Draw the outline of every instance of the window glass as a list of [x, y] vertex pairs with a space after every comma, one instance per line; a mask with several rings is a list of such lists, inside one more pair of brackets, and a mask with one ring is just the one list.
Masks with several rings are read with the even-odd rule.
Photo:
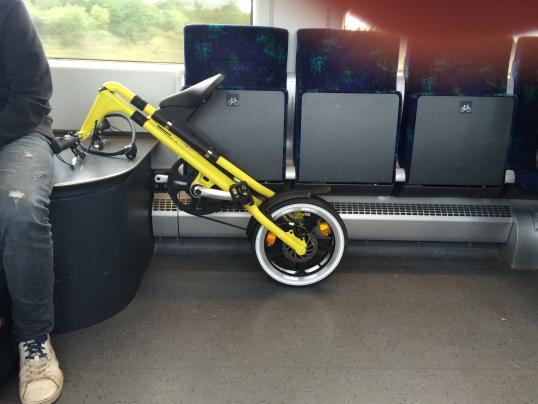
[[345, 18], [344, 24], [344, 28], [345, 30], [362, 31], [369, 31], [373, 29], [369, 24], [361, 19], [357, 16], [349, 12], [347, 12]]
[[187, 24], [234, 24], [251, 25], [252, 0], [24, 0], [38, 30], [49, 58], [65, 58], [134, 61], [183, 63], [183, 27]]

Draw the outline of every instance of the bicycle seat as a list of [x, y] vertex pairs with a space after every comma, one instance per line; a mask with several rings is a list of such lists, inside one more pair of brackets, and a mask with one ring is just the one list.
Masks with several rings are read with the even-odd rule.
[[164, 99], [160, 103], [160, 108], [174, 107], [187, 108], [196, 108], [204, 103], [215, 89], [226, 77], [222, 74], [218, 74], [200, 82], [180, 92]]

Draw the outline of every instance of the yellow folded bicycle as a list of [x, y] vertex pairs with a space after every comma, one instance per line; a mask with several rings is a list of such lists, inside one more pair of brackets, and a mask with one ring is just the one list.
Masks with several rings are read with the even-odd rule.
[[[84, 157], [87, 152], [103, 155], [124, 155], [132, 160], [136, 154], [134, 122], [144, 128], [179, 157], [166, 176], [161, 176], [161, 181], [166, 182], [168, 192], [178, 208], [194, 214], [206, 213], [211, 210], [186, 209], [185, 197], [201, 207], [204, 201], [230, 201], [249, 212], [252, 217], [246, 230], [257, 259], [261, 267], [271, 278], [283, 284], [294, 286], [304, 286], [318, 283], [334, 272], [342, 260], [347, 244], [347, 233], [344, 223], [334, 208], [327, 202], [311, 193], [291, 191], [276, 193], [258, 182], [220, 155], [211, 143], [189, 125], [189, 118], [210, 98], [212, 93], [225, 78], [219, 74], [163, 100], [158, 110], [117, 82], [107, 82], [101, 89], [80, 131], [55, 140], [51, 146], [56, 155], [70, 148], [76, 156]], [[112, 116], [123, 116], [129, 119], [133, 139], [131, 145], [117, 152], [109, 153], [102, 151], [102, 135], [109, 126], [107, 119]], [[173, 122], [167, 119], [169, 109], [180, 109], [185, 112]], [[88, 139], [92, 139], [89, 148], [81, 143]]]

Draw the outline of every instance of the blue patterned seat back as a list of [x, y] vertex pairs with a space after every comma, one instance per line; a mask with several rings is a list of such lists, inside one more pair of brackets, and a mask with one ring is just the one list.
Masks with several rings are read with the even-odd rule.
[[284, 29], [264, 27], [224, 25], [188, 25], [184, 28], [185, 62], [185, 85], [190, 86], [216, 74], [221, 73], [227, 77], [220, 88], [242, 90], [286, 90], [288, 45], [288, 31]]
[[538, 174], [536, 158], [538, 147], [538, 37], [525, 37], [518, 40], [513, 68], [514, 78], [514, 93], [517, 98], [518, 105], [515, 117], [510, 160], [511, 166], [516, 170], [516, 181], [527, 190], [538, 191]]
[[411, 95], [442, 95], [465, 96], [485, 96], [505, 94], [507, 89], [507, 81], [508, 67], [513, 40], [508, 38], [501, 38], [476, 40], [465, 43], [460, 42], [454, 43], [445, 42], [441, 43], [409, 40], [406, 61], [406, 94]]
[[297, 32], [297, 57], [296, 64], [297, 92], [301, 94], [307, 91], [328, 92], [364, 93], [381, 93], [394, 92], [396, 88], [396, 80], [399, 52], [399, 38], [381, 33], [324, 29], [302, 29]]
[[430, 42], [410, 39], [408, 43], [405, 67], [405, 76], [406, 80], [404, 110], [402, 124], [402, 131], [405, 135], [401, 139], [399, 156], [401, 165], [409, 171], [410, 166], [418, 97], [422, 95], [449, 96], [485, 96], [506, 95], [508, 70], [510, 57], [513, 41], [512, 37], [501, 37], [476, 40], [465, 42]]
[[300, 29], [297, 34], [296, 77], [295, 138], [294, 143], [296, 166], [299, 167], [302, 95], [307, 92], [376, 93], [394, 93], [396, 89], [396, 81], [398, 65], [400, 42], [399, 37], [377, 32], [352, 31], [329, 29]]

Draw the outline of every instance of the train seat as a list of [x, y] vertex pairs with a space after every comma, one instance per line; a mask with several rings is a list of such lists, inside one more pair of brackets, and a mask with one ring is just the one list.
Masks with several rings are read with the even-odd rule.
[[321, 29], [300, 29], [297, 35], [296, 77], [297, 81], [294, 150], [298, 183], [355, 184], [393, 184], [395, 175], [396, 151], [401, 96], [396, 91], [397, 72], [400, 42], [399, 38], [382, 33]]
[[421, 186], [462, 187], [502, 187], [506, 180], [506, 166], [514, 106], [514, 97], [507, 95], [507, 81], [509, 61], [513, 42], [512, 38], [505, 37], [457, 42], [430, 42], [414, 40], [409, 40], [405, 67], [406, 89], [402, 132], [406, 133], [401, 142], [399, 157], [408, 174], [408, 184]]
[[537, 165], [538, 153], [538, 37], [525, 37], [518, 40], [513, 68], [514, 78], [514, 93], [517, 98], [517, 108], [514, 123], [510, 161], [512, 167], [516, 174], [516, 184], [528, 191], [538, 192], [538, 170]]
[[[188, 121], [190, 126], [199, 131], [215, 145], [217, 150], [259, 181], [280, 183], [284, 182], [285, 160], [285, 128], [288, 96], [286, 91], [287, 81], [288, 31], [284, 29], [265, 27], [221, 25], [187, 25], [184, 30], [185, 52], [185, 86], [189, 87], [220, 73], [225, 75], [225, 79], [209, 99]], [[173, 108], [166, 108], [169, 119], [174, 120], [174, 114], [181, 116], [181, 111], [173, 112]]]

